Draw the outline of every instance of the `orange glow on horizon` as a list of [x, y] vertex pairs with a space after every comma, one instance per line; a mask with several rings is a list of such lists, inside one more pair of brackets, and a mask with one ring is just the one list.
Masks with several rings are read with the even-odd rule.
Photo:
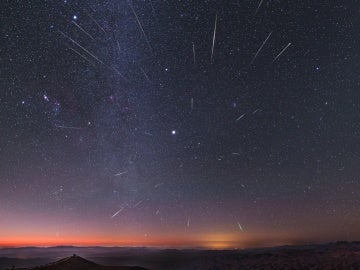
[[203, 234], [191, 235], [184, 237], [175, 238], [171, 237], [141, 236], [116, 236], [116, 238], [107, 236], [89, 237], [85, 236], [77, 237], [59, 237], [37, 236], [7, 237], [2, 237], [0, 241], [0, 247], [13, 247], [36, 246], [42, 247], [59, 246], [100, 246], [111, 247], [116, 246], [141, 247], [178, 248], [194, 248], [217, 249], [249, 248], [253, 247], [272, 246], [276, 246], [284, 244], [291, 244], [292, 241], [286, 241], [286, 238], [278, 236], [263, 235], [257, 234], [228, 234], [224, 233], [208, 234]]
[[37, 236], [5, 237], [0, 240], [0, 246], [5, 247], [37, 246], [47, 247], [48, 246], [70, 245], [77, 246], [127, 246], [131, 247], [134, 246], [169, 247], [193, 247], [216, 248], [223, 248], [232, 247], [234, 244], [230, 236], [222, 237], [218, 235], [214, 237], [207, 235], [201, 237], [192, 235], [194, 236], [184, 238], [184, 237], [177, 239], [166, 237], [151, 237], [117, 236], [116, 238], [104, 237], [88, 237], [84, 236], [80, 237], [57, 237]]

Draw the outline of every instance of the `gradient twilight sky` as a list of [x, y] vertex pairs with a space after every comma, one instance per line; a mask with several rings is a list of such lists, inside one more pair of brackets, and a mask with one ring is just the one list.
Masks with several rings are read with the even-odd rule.
[[358, 1], [291, 1], [269, 0], [220, 1], [130, 0], [80, 1], [70, 0], [46, 1], [6, 0], [1, 9], [0, 87], [0, 246], [49, 245], [73, 244], [77, 245], [200, 246], [217, 248], [258, 246], [340, 240], [360, 240], [360, 30], [360, 7]]

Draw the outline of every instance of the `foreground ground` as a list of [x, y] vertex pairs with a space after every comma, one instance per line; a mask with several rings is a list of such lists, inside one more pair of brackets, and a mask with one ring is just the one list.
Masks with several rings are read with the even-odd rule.
[[[90, 248], [68, 247], [40, 248], [0, 249], [0, 269], [13, 268], [23, 268], [27, 267], [36, 270], [80, 270], [84, 269], [97, 270], [151, 269], [158, 270], [172, 269], [176, 270], [185, 269], [247, 269], [251, 270], [264, 269], [274, 269], [279, 270], [283, 269], [322, 270], [339, 269], [349, 270], [360, 269], [360, 242], [340, 242], [329, 244], [319, 245], [289, 246], [272, 248], [245, 250], [225, 250], [221, 251], [209, 250], [180, 250], [168, 249], [164, 250], [144, 248], [112, 248], [94, 247]], [[80, 257], [68, 256], [74, 253], [92, 261], [85, 260]], [[140, 268], [130, 268], [125, 266], [137, 266]], [[102, 265], [113, 266], [106, 267]]]

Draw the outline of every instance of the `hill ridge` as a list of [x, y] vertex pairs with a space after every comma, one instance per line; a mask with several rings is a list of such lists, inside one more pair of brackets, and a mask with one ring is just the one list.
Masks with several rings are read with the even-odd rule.
[[143, 267], [135, 266], [107, 266], [101, 265], [81, 257], [75, 254], [71, 255], [73, 256], [66, 257], [51, 263], [46, 264], [32, 267], [24, 268], [14, 268], [10, 270], [149, 270]]

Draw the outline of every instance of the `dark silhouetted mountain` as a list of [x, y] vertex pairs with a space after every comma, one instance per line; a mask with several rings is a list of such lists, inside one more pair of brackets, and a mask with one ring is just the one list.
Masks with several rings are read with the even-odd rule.
[[107, 266], [101, 265], [85, 259], [81, 257], [74, 254], [73, 256], [62, 259], [55, 262], [44, 265], [37, 266], [28, 268], [14, 268], [14, 270], [149, 270], [143, 267], [133, 266]]

